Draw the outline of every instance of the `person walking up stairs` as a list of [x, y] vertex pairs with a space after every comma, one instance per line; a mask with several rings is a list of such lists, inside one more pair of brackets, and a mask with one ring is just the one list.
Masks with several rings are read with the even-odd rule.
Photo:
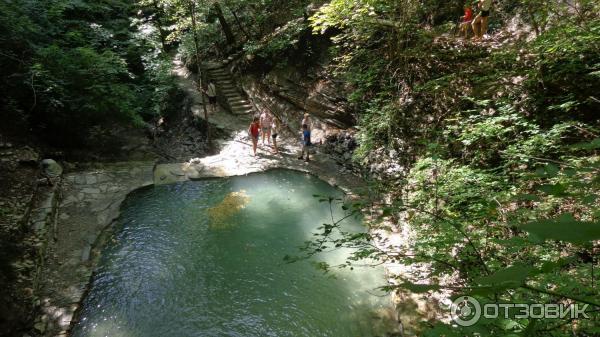
[[238, 115], [251, 115], [254, 111], [253, 106], [242, 94], [234, 84], [230, 74], [222, 67], [208, 69], [208, 74], [211, 79], [217, 86], [218, 90], [227, 101], [223, 103], [230, 107], [232, 113]]

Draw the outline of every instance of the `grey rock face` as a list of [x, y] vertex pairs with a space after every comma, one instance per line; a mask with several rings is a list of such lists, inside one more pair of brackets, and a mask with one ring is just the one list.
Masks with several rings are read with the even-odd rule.
[[39, 159], [39, 155], [36, 151], [31, 148], [27, 146], [24, 147], [18, 150], [16, 154], [17, 160], [20, 164], [33, 164], [37, 163]]
[[[269, 96], [268, 109], [278, 115], [285, 115], [300, 116], [304, 113], [308, 113], [318, 119], [340, 128], [347, 128], [354, 124], [354, 118], [347, 104], [344, 88], [339, 84], [324, 78], [318, 79], [312, 78], [308, 79], [302, 76], [299, 71], [291, 67], [273, 70], [265, 77], [258, 79], [246, 77], [245, 89], [251, 97], [258, 96]], [[294, 128], [299, 128], [299, 125], [290, 125]]]

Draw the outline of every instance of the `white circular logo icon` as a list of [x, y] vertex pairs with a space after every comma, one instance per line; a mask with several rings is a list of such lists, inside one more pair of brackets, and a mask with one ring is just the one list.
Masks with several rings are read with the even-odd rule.
[[471, 326], [477, 322], [480, 318], [482, 312], [480, 303], [472, 297], [468, 296], [462, 296], [454, 300], [451, 306], [451, 316], [453, 321], [459, 325], [466, 327]]

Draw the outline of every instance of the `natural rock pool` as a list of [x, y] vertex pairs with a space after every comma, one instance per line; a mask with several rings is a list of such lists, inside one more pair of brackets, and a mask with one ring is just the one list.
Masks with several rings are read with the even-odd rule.
[[[328, 276], [319, 271], [307, 260], [286, 265], [282, 259], [286, 254], [299, 255], [298, 247], [311, 238], [317, 227], [331, 221], [328, 203], [319, 203], [313, 194], [341, 196], [341, 191], [310, 175], [286, 170], [278, 170], [254, 175], [150, 187], [133, 192], [123, 204], [121, 217], [113, 236], [105, 248], [73, 331], [73, 336], [149, 337], [156, 336], [360, 336], [364, 337], [380, 335], [385, 323], [382, 317], [389, 307], [389, 299], [374, 288], [385, 284], [382, 268], [357, 268], [353, 270], [335, 270]], [[316, 258], [332, 264], [343, 262], [349, 252], [340, 250]], [[358, 220], [352, 218], [345, 220], [345, 229], [364, 230]], [[335, 209], [336, 217], [343, 215], [342, 209]]]

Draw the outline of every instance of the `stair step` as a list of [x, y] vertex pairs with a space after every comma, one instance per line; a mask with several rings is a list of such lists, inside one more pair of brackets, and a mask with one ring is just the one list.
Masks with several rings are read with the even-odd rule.
[[237, 101], [233, 101], [229, 100], [230, 105], [235, 106], [253, 106], [249, 103], [251, 102]]
[[231, 106], [231, 109], [240, 110], [248, 110], [252, 109], [252, 106]]
[[233, 105], [230, 101], [230, 105], [232, 108], [245, 109], [253, 108], [253, 105], [252, 105], [248, 103], [242, 103], [244, 104], [238, 103], [233, 103]]
[[251, 106], [232, 106], [231, 109], [233, 110], [244, 111], [248, 111], [253, 110]]

